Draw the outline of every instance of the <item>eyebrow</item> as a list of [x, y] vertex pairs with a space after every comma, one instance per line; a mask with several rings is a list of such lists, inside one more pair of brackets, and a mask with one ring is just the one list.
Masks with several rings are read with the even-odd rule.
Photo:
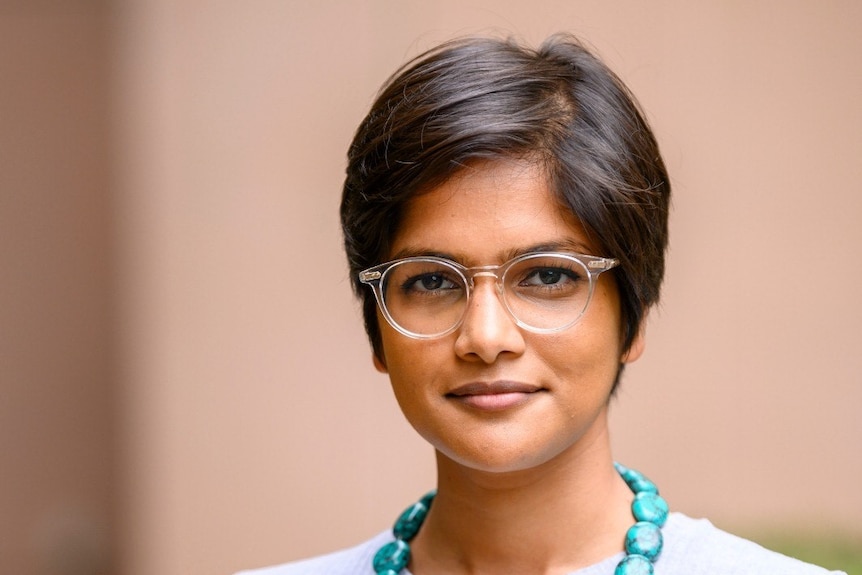
[[[546, 242], [508, 250], [500, 254], [500, 264], [523, 255], [546, 252], [572, 252], [587, 255], [594, 255], [583, 242], [567, 238], [556, 241]], [[392, 260], [414, 257], [437, 257], [468, 265], [473, 258], [469, 257], [465, 252], [448, 252], [414, 246], [408, 246], [393, 254]], [[485, 262], [480, 265], [486, 265], [489, 263]]]

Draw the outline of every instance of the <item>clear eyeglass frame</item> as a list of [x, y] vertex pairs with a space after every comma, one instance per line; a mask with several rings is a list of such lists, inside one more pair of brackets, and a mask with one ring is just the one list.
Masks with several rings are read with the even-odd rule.
[[[556, 333], [571, 327], [581, 319], [586, 311], [592, 298], [599, 275], [619, 265], [619, 259], [569, 252], [534, 252], [519, 256], [499, 265], [468, 267], [449, 259], [435, 256], [418, 256], [403, 258], [379, 264], [358, 273], [359, 281], [372, 287], [379, 308], [387, 322], [396, 330], [405, 336], [416, 339], [433, 339], [443, 337], [457, 330], [461, 325], [468, 309], [476, 277], [494, 277], [498, 298], [511, 319], [520, 327], [533, 333], [544, 334]], [[578, 264], [586, 271], [589, 284], [586, 298], [578, 315], [559, 326], [544, 328], [531, 325], [518, 317], [510, 304], [503, 279], [510, 268], [529, 260], [541, 258], [562, 258]], [[389, 272], [396, 267], [410, 262], [435, 264], [445, 266], [461, 278], [466, 290], [463, 307], [459, 319], [446, 329], [430, 334], [414, 332], [402, 326], [394, 319], [387, 306], [383, 286]]]

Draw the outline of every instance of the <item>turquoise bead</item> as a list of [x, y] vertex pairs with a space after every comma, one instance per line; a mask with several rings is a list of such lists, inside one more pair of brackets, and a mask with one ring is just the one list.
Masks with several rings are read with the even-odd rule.
[[430, 509], [432, 502], [436, 495], [436, 490], [431, 490], [422, 497], [419, 502], [423, 504]]
[[632, 482], [629, 486], [631, 490], [635, 493], [649, 492], [653, 493], [658, 494], [658, 489], [656, 485], [649, 480], [645, 478], [640, 479]]
[[663, 540], [660, 528], [651, 522], [639, 521], [627, 531], [625, 541], [625, 548], [628, 553], [634, 555], [641, 555], [651, 560], [655, 560], [661, 552]]
[[377, 575], [399, 575], [399, 573], [400, 572], [389, 569], [385, 570], [376, 574]]
[[409, 562], [410, 556], [410, 549], [409, 544], [401, 540], [395, 540], [385, 545], [378, 550], [373, 559], [373, 566], [376, 574], [381, 575], [389, 570], [393, 571], [397, 573], [406, 567]]
[[653, 566], [651, 562], [648, 558], [641, 555], [628, 555], [618, 564], [613, 575], [653, 575]]
[[422, 502], [416, 502], [405, 510], [395, 523], [393, 529], [394, 536], [398, 539], [409, 541], [416, 535], [427, 515], [428, 509]]
[[656, 485], [645, 476], [639, 472], [632, 469], [626, 468], [616, 463], [618, 472], [629, 487], [633, 493], [647, 492], [658, 493], [658, 489]]
[[644, 476], [637, 471], [633, 469], [627, 468], [618, 464], [614, 464], [619, 474], [624, 480], [627, 484], [636, 479], [640, 478]]
[[662, 497], [655, 493], [642, 491], [636, 494], [632, 504], [632, 512], [636, 521], [644, 521], [652, 523], [660, 527], [664, 525], [667, 519], [669, 511], [668, 505]]

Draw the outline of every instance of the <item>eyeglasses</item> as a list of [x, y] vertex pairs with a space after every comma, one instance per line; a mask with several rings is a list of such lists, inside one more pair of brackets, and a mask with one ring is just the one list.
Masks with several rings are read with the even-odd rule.
[[382, 314], [391, 326], [408, 337], [426, 339], [441, 337], [454, 331], [460, 326], [467, 310], [476, 277], [495, 277], [498, 296], [504, 307], [517, 325], [531, 332], [543, 334], [558, 332], [569, 328], [582, 317], [591, 299], [598, 276], [619, 264], [617, 259], [570, 253], [531, 253], [514, 258], [499, 266], [466, 267], [448, 259], [430, 256], [410, 257], [377, 265], [359, 273], [359, 280], [371, 286]]

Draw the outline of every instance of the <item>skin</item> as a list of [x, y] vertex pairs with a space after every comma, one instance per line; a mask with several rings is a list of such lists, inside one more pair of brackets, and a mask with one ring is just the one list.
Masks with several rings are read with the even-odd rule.
[[[419, 535], [412, 541], [413, 557], [410, 568], [415, 575], [438, 573], [568, 573], [621, 551], [623, 534], [633, 522], [629, 508], [632, 495], [613, 470], [607, 419], [609, 395], [620, 363], [636, 360], [643, 352], [644, 339], [641, 333], [629, 349], [623, 351], [619, 296], [611, 272], [599, 277], [591, 303], [579, 323], [556, 334], [535, 334], [517, 326], [499, 301], [493, 278], [478, 277], [464, 323], [453, 333], [435, 340], [415, 340], [398, 333], [381, 318], [383, 358], [374, 357], [376, 369], [388, 374], [398, 403], [410, 423], [437, 451], [438, 496]], [[443, 184], [411, 200], [394, 240], [390, 259], [417, 254], [442, 255], [468, 266], [495, 265], [540, 246], [601, 256], [576, 218], [557, 204], [541, 168], [525, 160], [501, 160], [470, 165]], [[470, 395], [452, 394], [467, 384], [476, 384], [480, 391]], [[495, 386], [516, 392], [499, 395]]]

